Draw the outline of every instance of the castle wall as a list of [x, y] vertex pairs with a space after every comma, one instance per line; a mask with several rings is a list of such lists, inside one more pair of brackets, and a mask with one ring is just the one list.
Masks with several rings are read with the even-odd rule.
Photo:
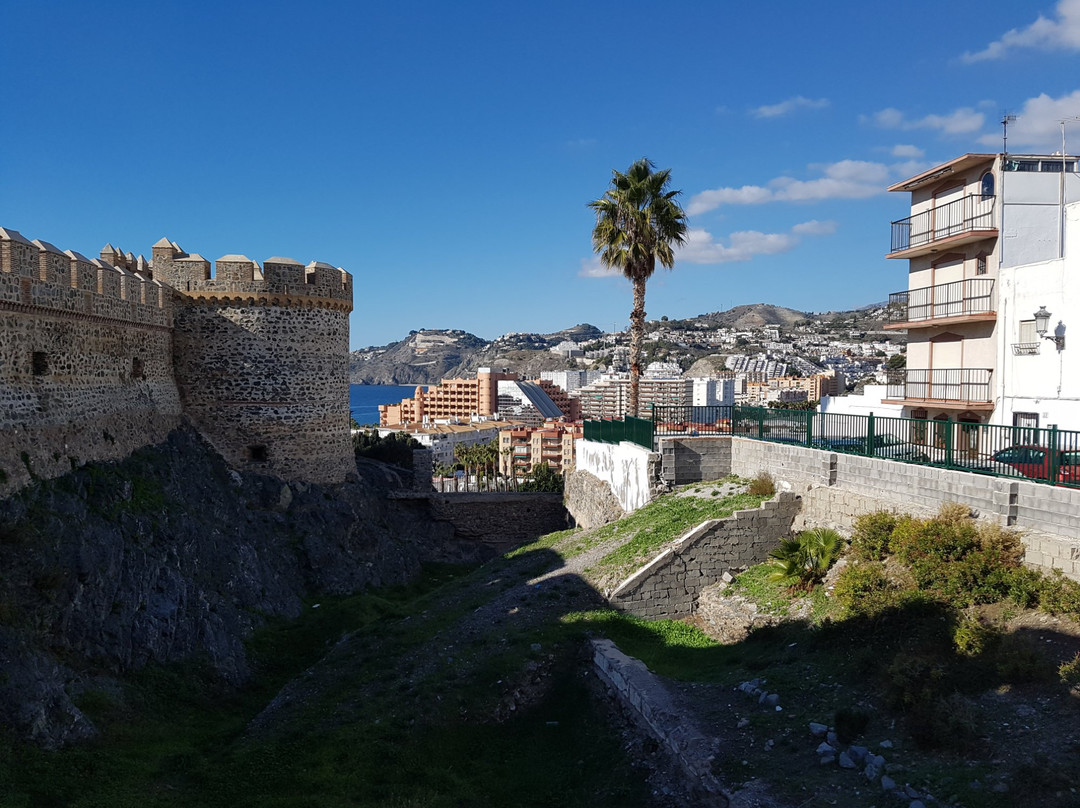
[[0, 229], [0, 496], [13, 492], [35, 477], [52, 478], [88, 461], [120, 459], [141, 446], [161, 441], [180, 421], [180, 402], [172, 371], [172, 296], [160, 283], [40, 241], [31, 242], [15, 231]]
[[233, 467], [297, 481], [338, 482], [355, 475], [348, 406], [348, 312], [317, 307], [228, 304], [217, 301], [195, 302], [178, 308], [175, 326], [175, 369], [186, 415]]
[[210, 262], [163, 238], [153, 248], [153, 263], [106, 244], [97, 260], [0, 228], [0, 496], [11, 493], [37, 477], [55, 477], [86, 461], [120, 459], [140, 447], [159, 442], [187, 416], [233, 467], [307, 482], [340, 482], [356, 475], [349, 429], [348, 392], [348, 315], [352, 307], [352, 277], [343, 270], [316, 261], [305, 266], [289, 258], [269, 258], [262, 268], [242, 255], [223, 256], [213, 274]]

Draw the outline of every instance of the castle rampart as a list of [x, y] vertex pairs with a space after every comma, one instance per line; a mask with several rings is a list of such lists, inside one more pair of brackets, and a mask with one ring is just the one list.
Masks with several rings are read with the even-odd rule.
[[96, 259], [0, 228], [0, 495], [16, 490], [34, 477], [53, 477], [84, 461], [121, 458], [140, 446], [159, 442], [186, 416], [231, 464], [291, 479], [334, 483], [354, 474], [348, 419], [348, 315], [351, 310], [352, 279], [348, 273], [324, 263], [301, 264], [291, 259], [271, 258], [260, 267], [242, 255], [223, 256], [212, 276], [210, 262], [163, 238], [154, 246], [152, 262], [107, 244]]

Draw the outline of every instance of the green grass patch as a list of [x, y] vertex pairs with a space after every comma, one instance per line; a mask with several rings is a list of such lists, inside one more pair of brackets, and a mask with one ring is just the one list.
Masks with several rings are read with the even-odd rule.
[[593, 547], [609, 540], [624, 539], [616, 549], [605, 555], [589, 573], [591, 578], [612, 577], [620, 579], [649, 560], [666, 544], [676, 539], [703, 522], [728, 517], [737, 510], [757, 508], [767, 498], [743, 493], [717, 499], [681, 496], [667, 496], [654, 501], [619, 521], [593, 532], [589, 538]]

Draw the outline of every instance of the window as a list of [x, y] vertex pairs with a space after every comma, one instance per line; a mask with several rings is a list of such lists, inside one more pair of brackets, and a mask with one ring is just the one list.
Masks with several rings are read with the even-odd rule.
[[137, 357], [132, 358], [132, 364], [131, 377], [134, 379], [144, 379], [144, 368], [142, 359]]
[[45, 352], [35, 350], [32, 354], [32, 371], [34, 376], [43, 376], [49, 374], [49, 355]]
[[987, 274], [987, 257], [985, 254], [981, 254], [976, 257], [976, 275], [983, 275]]
[[254, 462], [264, 462], [268, 460], [268, 451], [266, 445], [253, 445], [248, 447], [248, 459]]
[[1024, 444], [1038, 443], [1038, 437], [1039, 417], [1038, 413], [1024, 412], [1013, 412], [1013, 425], [1014, 429], [1013, 438], [1013, 443]]
[[984, 198], [994, 196], [995, 190], [995, 182], [993, 172], [986, 172], [981, 179], [981, 187], [980, 185], [981, 194]]
[[1035, 328], [1035, 319], [1019, 321], [1019, 330], [1018, 341], [1022, 344], [1037, 344], [1038, 338]]

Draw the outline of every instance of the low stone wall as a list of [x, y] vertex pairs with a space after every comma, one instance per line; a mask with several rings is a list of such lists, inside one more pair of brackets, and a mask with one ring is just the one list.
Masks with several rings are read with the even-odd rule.
[[407, 500], [426, 505], [433, 521], [451, 523], [456, 540], [480, 544], [501, 554], [547, 533], [567, 529], [570, 525], [570, 519], [561, 494], [549, 493], [421, 493], [391, 493], [390, 498], [397, 501]]
[[575, 465], [578, 470], [586, 471], [609, 485], [613, 494], [625, 512], [631, 512], [651, 501], [655, 487], [659, 481], [659, 456], [642, 446], [626, 441], [616, 444], [603, 443], [578, 438], [575, 442], [576, 456]]
[[737, 511], [727, 519], [707, 521], [669, 545], [652, 561], [620, 585], [609, 598], [613, 606], [638, 616], [653, 619], [677, 618], [694, 612], [698, 595], [703, 588], [720, 580], [724, 573], [764, 562], [780, 539], [790, 534], [793, 522], [802, 505], [801, 496], [783, 491], [773, 500], [763, 503], [758, 509]]
[[587, 471], [576, 470], [567, 475], [565, 487], [565, 501], [566, 507], [578, 526], [585, 530], [589, 530], [622, 518], [626, 514], [612, 492], [610, 486]]
[[708, 800], [709, 795], [723, 795], [722, 786], [712, 773], [713, 742], [687, 721], [660, 680], [640, 661], [624, 654], [610, 640], [592, 640], [594, 670], [602, 682], [610, 688], [630, 711], [636, 723], [668, 749], [698, 791], [699, 805], [728, 804], [723, 796], [718, 801]]

